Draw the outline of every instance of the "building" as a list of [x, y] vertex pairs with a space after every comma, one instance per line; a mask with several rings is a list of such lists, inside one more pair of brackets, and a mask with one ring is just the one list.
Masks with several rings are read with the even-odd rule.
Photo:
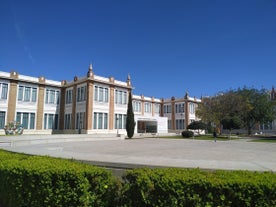
[[[76, 75], [72, 81], [58, 81], [48, 80], [43, 77], [36, 78], [19, 74], [13, 71], [9, 73], [5, 72], [0, 72], [0, 128], [3, 129], [8, 122], [15, 121], [21, 123], [24, 128], [24, 134], [40, 134], [63, 133], [83, 133], [87, 134], [96, 133], [112, 133], [125, 134], [126, 117], [128, 98], [128, 94], [133, 88], [131, 82], [130, 75], [125, 82], [116, 80], [112, 77], [106, 78], [95, 75], [91, 63], [85, 77], [77, 77]], [[160, 116], [160, 111], [162, 107], [162, 100], [151, 97], [133, 95], [133, 105], [136, 124], [135, 129], [135, 133], [168, 133], [167, 118]], [[1, 133], [4, 133], [4, 129]]]
[[163, 99], [162, 102], [163, 109], [161, 112], [161, 116], [163, 117], [167, 117], [168, 119], [168, 131], [171, 132], [180, 132], [187, 128], [187, 127], [190, 123], [194, 121], [198, 121], [200, 119], [196, 116], [195, 112], [198, 105], [201, 101], [201, 99], [189, 97], [188, 92], [186, 92], [185, 96], [181, 98], [177, 98], [173, 97], [170, 99]]

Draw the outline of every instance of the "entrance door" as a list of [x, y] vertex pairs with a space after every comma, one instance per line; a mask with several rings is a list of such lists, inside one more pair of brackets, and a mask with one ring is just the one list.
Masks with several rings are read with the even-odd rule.
[[138, 121], [137, 132], [138, 133], [157, 133], [157, 121], [150, 121], [140, 120], [142, 121]]

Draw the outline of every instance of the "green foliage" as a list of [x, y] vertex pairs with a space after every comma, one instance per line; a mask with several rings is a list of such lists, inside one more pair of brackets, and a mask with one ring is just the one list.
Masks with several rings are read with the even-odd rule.
[[267, 123], [274, 120], [276, 116], [275, 103], [271, 101], [269, 95], [266, 90], [263, 89], [261, 90], [244, 88], [242, 89], [232, 90], [217, 94], [216, 96], [203, 98], [201, 103], [198, 107], [196, 112], [197, 116], [201, 118], [205, 122], [209, 124], [213, 124], [217, 126], [223, 122], [227, 125], [229, 124], [229, 119], [231, 120], [242, 121], [239, 123], [240, 127], [244, 127], [248, 129], [249, 135], [253, 126], [258, 123]]
[[109, 171], [99, 168], [71, 161], [39, 156], [14, 155], [6, 152], [0, 151], [0, 200], [3, 205], [11, 207], [26, 206], [54, 206], [58, 207], [67, 206], [113, 206], [116, 201], [117, 194], [119, 186], [116, 180]]
[[196, 206], [200, 207], [213, 206], [218, 206], [269, 207], [276, 206], [276, 174], [267, 172], [262, 173], [245, 171], [202, 171], [198, 169], [180, 169], [176, 168], [142, 169], [129, 170], [124, 174], [122, 182], [111, 175], [109, 171], [96, 167], [72, 161], [40, 156], [33, 156], [11, 153], [0, 150], [0, 205], [9, 207], [50, 206], [61, 207], [65, 206], [84, 207], [95, 206], [103, 207], [108, 206], [117, 207], [115, 206], [126, 207], [132, 206], [139, 207], [149, 207], [153, 206], [166, 207], [168, 206], [173, 207]]
[[231, 116], [227, 116], [221, 121], [221, 125], [222, 124], [224, 129], [232, 130], [233, 129], [240, 129], [242, 125], [242, 120], [237, 116], [229, 117]]
[[187, 131], [182, 131], [182, 137], [187, 138], [189, 138], [194, 136], [194, 132], [193, 131], [185, 130]]
[[187, 128], [189, 129], [198, 130], [200, 129], [203, 130], [207, 128], [206, 124], [201, 121], [193, 121], [195, 122], [191, 122], [188, 126]]
[[211, 206], [241, 206], [245, 207], [253, 206], [257, 207], [270, 206], [276, 206], [276, 175], [272, 173], [260, 173], [244, 171], [236, 171], [232, 172], [228, 171], [219, 171], [213, 172], [201, 171], [197, 169], [190, 170], [176, 169], [139, 169], [131, 171], [128, 171], [124, 178], [126, 185], [123, 187], [122, 206], [148, 207], [153, 206], [166, 207], [168, 206], [173, 207], [196, 206], [200, 207]]
[[251, 134], [252, 127], [256, 124], [258, 123], [265, 124], [272, 121], [276, 118], [276, 113], [275, 102], [272, 101], [267, 91], [263, 89], [261, 90], [244, 88], [242, 89], [237, 90], [237, 94], [243, 97], [244, 99], [244, 104], [247, 106], [248, 110], [244, 112], [245, 111], [241, 111], [240, 114], [241, 119], [244, 121], [244, 124], [248, 130], [248, 134]]
[[9, 122], [6, 126], [5, 124], [4, 130], [6, 135], [19, 135], [23, 134], [23, 130], [24, 130], [22, 125], [18, 122], [14, 121]]
[[127, 111], [126, 124], [126, 129], [128, 138], [132, 138], [134, 134], [135, 126], [135, 122], [133, 110], [132, 103], [132, 96], [131, 92], [129, 92], [128, 105]]

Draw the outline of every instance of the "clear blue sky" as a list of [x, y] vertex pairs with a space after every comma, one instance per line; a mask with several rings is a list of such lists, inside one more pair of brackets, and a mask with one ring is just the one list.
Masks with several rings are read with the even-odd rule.
[[0, 71], [8, 72], [15, 70], [22, 74], [37, 77], [42, 76], [52, 80], [72, 80], [74, 76], [85, 76], [90, 63], [94, 64], [93, 69], [96, 75], [107, 77], [112, 76], [116, 79], [125, 81], [129, 72], [134, 88], [134, 94], [160, 98], [183, 97], [188, 90], [190, 96], [213, 95], [219, 92], [246, 86], [249, 87], [270, 89], [276, 85], [276, 0], [271, 0], [0, 0]]

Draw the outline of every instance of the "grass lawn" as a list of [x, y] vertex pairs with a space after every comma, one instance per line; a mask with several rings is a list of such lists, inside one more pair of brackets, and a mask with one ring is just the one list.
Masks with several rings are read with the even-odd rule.
[[[183, 138], [182, 135], [177, 135], [173, 136], [158, 136], [158, 138], [174, 139], [182, 139], [197, 140], [214, 140], [214, 137], [211, 135], [206, 135], [196, 136], [188, 138]], [[217, 141], [229, 141], [229, 139], [227, 136], [218, 136], [217, 139]], [[237, 139], [237, 137], [231, 137], [231, 139], [230, 140]]]
[[276, 143], [276, 138], [261, 138], [257, 139], [251, 141], [253, 142], [272, 142]]

